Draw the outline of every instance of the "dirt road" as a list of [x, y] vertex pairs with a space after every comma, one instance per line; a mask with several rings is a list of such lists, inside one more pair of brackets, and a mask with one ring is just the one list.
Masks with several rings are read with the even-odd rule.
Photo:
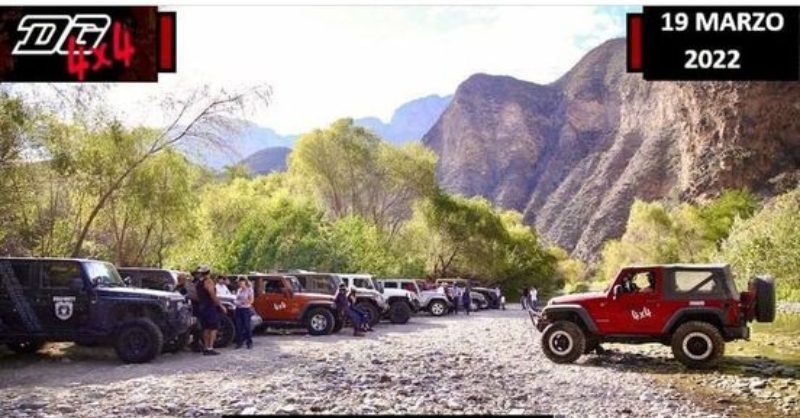
[[259, 335], [252, 350], [224, 349], [222, 356], [206, 357], [189, 352], [163, 356], [147, 365], [122, 365], [110, 350], [81, 348], [67, 344], [58, 344], [35, 356], [23, 357], [4, 354], [0, 358], [0, 416], [192, 416], [231, 413], [527, 413], [552, 413], [578, 417], [595, 416], [726, 416], [735, 412], [736, 404], [711, 407], [697, 403], [658, 378], [612, 361], [601, 361], [590, 355], [576, 365], [561, 366], [549, 362], [542, 354], [526, 314], [516, 306], [506, 311], [483, 311], [468, 317], [416, 317], [407, 325], [382, 324], [365, 338], [354, 338], [345, 329], [337, 336], [313, 337], [302, 335]]

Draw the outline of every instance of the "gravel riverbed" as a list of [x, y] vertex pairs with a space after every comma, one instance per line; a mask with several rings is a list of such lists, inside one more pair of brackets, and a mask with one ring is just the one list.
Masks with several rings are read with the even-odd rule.
[[35, 356], [0, 355], [0, 417], [85, 416], [203, 416], [227, 414], [280, 413], [388, 414], [427, 413], [561, 414], [577, 417], [739, 416], [739, 404], [706, 402], [652, 372], [635, 367], [639, 354], [619, 354], [626, 346], [615, 347], [611, 356], [585, 356], [575, 365], [554, 365], [542, 355], [538, 340], [525, 312], [514, 307], [505, 311], [483, 311], [471, 316], [445, 317], [416, 316], [406, 325], [381, 324], [365, 337], [355, 338], [346, 330], [335, 336], [313, 337], [300, 334], [256, 336], [253, 350], [223, 349], [222, 356], [206, 357], [190, 352], [164, 355], [152, 363], [141, 365], [121, 365], [111, 350], [56, 344]]

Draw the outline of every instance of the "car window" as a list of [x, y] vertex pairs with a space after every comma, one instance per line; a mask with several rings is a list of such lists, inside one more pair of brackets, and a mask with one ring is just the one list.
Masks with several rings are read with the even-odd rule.
[[395, 282], [385, 282], [384, 280], [383, 284], [384, 288], [391, 289], [396, 289], [398, 288], [398, 284]]
[[282, 280], [278, 279], [269, 279], [266, 281], [265, 288], [265, 292], [268, 293], [282, 293], [283, 287], [283, 285]]
[[404, 282], [403, 284], [402, 282], [402, 289], [411, 292], [416, 292], [416, 289], [413, 283]]
[[371, 280], [363, 278], [354, 278], [353, 281], [355, 287], [362, 288], [373, 289], [372, 285]]
[[52, 288], [65, 289], [69, 288], [73, 279], [81, 278], [81, 274], [80, 265], [75, 262], [63, 261], [45, 262], [42, 274], [42, 287], [47, 288]]
[[707, 295], [720, 293], [722, 289], [719, 287], [717, 278], [713, 271], [685, 270], [676, 270], [673, 274], [673, 292], [679, 294], [707, 294]]

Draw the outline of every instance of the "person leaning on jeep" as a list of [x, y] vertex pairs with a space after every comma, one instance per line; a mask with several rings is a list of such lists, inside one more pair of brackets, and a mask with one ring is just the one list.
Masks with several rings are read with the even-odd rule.
[[219, 326], [219, 320], [220, 311], [225, 314], [225, 308], [217, 297], [216, 290], [216, 285], [214, 281], [211, 277], [209, 266], [200, 266], [197, 270], [200, 277], [200, 282], [197, 287], [197, 293], [199, 305], [198, 317], [200, 321], [203, 331], [202, 336], [204, 346], [203, 351], [203, 355], [217, 355], [221, 353], [214, 350], [214, 344]]

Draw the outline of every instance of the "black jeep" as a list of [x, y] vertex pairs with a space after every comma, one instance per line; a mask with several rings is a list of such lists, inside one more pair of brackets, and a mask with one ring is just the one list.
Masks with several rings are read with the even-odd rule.
[[0, 343], [5, 343], [11, 350], [21, 353], [34, 353], [47, 342], [73, 342], [113, 346], [119, 358], [127, 363], [141, 363], [150, 361], [162, 352], [180, 349], [194, 320], [188, 303], [177, 293], [140, 289], [126, 287], [114, 266], [105, 262], [93, 260], [58, 258], [16, 258], [0, 257]]

